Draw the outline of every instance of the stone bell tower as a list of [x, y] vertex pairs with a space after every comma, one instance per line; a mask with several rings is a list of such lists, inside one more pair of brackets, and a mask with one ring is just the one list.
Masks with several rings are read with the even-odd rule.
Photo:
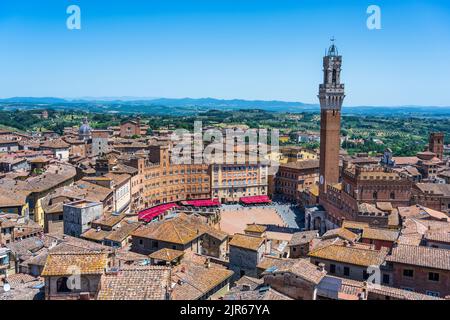
[[444, 148], [444, 139], [445, 137], [443, 132], [434, 132], [430, 134], [429, 139], [429, 151], [435, 153], [440, 160], [443, 160]]
[[323, 71], [324, 75], [323, 84], [320, 84], [318, 97], [320, 101], [321, 113], [320, 151], [320, 175], [319, 186], [320, 194], [325, 194], [327, 185], [334, 184], [339, 182], [339, 162], [340, 140], [341, 118], [341, 108], [345, 97], [344, 88], [340, 78], [341, 74], [342, 56], [339, 55], [337, 48], [334, 44], [334, 37], [332, 43], [323, 59]]

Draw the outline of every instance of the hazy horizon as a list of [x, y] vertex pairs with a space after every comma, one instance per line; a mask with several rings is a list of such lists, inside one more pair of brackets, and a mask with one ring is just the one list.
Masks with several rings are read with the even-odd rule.
[[[231, 102], [232, 101], [253, 102], [257, 102], [261, 101], [266, 103], [275, 102], [290, 104], [296, 104], [296, 103], [313, 107], [319, 107], [320, 103], [309, 103], [301, 101], [270, 100], [232, 98], [234, 99], [223, 99], [211, 97], [202, 97], [198, 98], [188, 97], [177, 98], [167, 97], [137, 97], [127, 96], [123, 97], [121, 96], [113, 97], [115, 96], [107, 97], [57, 97], [53, 96], [41, 97], [0, 97], [0, 103], [2, 100], [17, 99], [17, 100], [24, 99], [58, 99], [65, 100], [69, 102], [79, 101], [92, 102], [96, 101], [105, 102], [111, 102], [118, 101], [126, 103], [129, 102], [137, 102], [141, 101], [150, 102], [156, 100], [197, 100], [211, 100]], [[450, 105], [444, 105], [440, 106], [434, 105], [352, 105], [346, 105], [344, 102], [343, 108], [356, 108], [360, 107], [371, 108], [402, 108], [406, 107], [413, 108], [425, 108], [429, 107], [434, 108], [450, 108]], [[249, 109], [253, 109], [253, 107], [248, 107]]]

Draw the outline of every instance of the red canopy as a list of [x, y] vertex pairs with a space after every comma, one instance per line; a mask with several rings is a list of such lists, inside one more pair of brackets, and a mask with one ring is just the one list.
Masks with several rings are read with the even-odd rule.
[[270, 198], [266, 195], [262, 195], [260, 196], [255, 196], [245, 197], [241, 197], [240, 200], [243, 204], [254, 204], [269, 203], [271, 202]]
[[174, 203], [167, 203], [169, 204], [164, 204], [147, 209], [140, 212], [139, 212], [138, 216], [140, 220], [144, 220], [145, 222], [149, 222], [153, 220], [156, 217], [166, 212], [167, 211], [180, 206]]
[[183, 201], [182, 204], [188, 206], [201, 207], [205, 207], [220, 206], [221, 204], [219, 200], [217, 199], [203, 199], [201, 200], [193, 200]]

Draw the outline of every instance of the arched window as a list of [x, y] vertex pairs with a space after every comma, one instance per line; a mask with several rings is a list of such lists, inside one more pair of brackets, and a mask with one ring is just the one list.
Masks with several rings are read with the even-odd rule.
[[373, 199], [376, 200], [378, 199], [378, 195], [376, 190], [374, 193], [373, 191]]
[[332, 83], [335, 84], [336, 84], [337, 80], [337, 72], [334, 68], [332, 78]]
[[391, 192], [390, 195], [390, 199], [395, 199], [395, 192]]

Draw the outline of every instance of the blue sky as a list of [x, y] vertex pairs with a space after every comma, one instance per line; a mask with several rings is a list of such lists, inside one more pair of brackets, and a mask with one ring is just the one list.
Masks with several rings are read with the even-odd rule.
[[[295, 0], [114, 0], [0, 0], [0, 97], [25, 96], [90, 97], [121, 96], [154, 97], [202, 97], [256, 99], [271, 99], [317, 103], [318, 85], [322, 78], [322, 57], [331, 37], [335, 36], [344, 60], [343, 79], [347, 87], [346, 105], [423, 105], [450, 106], [450, 2], [446, 0], [370, 0]], [[66, 26], [66, 8], [73, 3], [81, 7], [82, 30], [68, 30]], [[367, 7], [372, 4], [380, 6], [382, 14], [382, 30], [370, 30], [366, 27]]]

